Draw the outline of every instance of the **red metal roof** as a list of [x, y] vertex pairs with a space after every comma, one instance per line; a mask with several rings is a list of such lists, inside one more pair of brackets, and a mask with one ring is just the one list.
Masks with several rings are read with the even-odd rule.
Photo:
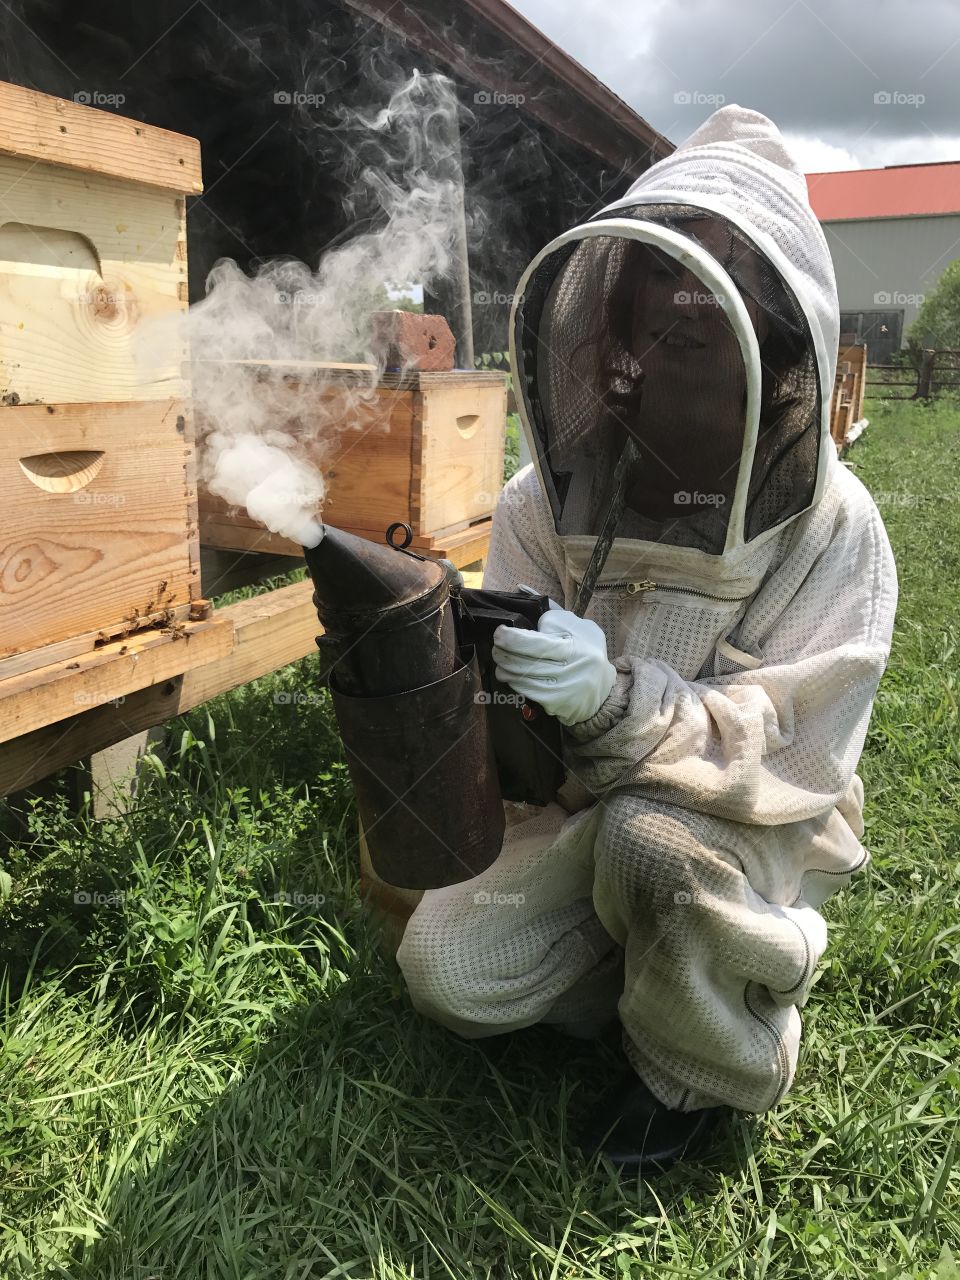
[[941, 162], [870, 169], [806, 174], [811, 205], [818, 219], [823, 222], [846, 220], [947, 214], [960, 213], [960, 162]]

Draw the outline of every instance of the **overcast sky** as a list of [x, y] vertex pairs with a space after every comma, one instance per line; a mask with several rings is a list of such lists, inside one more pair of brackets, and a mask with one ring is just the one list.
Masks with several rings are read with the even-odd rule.
[[960, 159], [960, 3], [956, 0], [598, 0], [510, 0], [514, 7], [615, 91], [659, 131], [678, 144], [720, 103], [739, 103], [769, 115], [793, 143], [807, 172]]

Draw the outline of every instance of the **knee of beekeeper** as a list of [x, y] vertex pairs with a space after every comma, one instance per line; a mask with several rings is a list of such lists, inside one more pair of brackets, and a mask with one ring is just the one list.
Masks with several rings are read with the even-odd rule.
[[442, 891], [427, 891], [408, 921], [396, 957], [414, 1007], [424, 1015], [446, 1023], [452, 1017], [473, 1020], [479, 1017], [478, 1010], [482, 1002], [479, 995], [480, 961], [486, 949], [481, 924], [490, 914], [477, 909], [472, 897], [460, 895], [453, 901]]
[[424, 909], [422, 900], [420, 906], [413, 913], [408, 921], [395, 957], [409, 987], [412, 982], [417, 992], [439, 989], [450, 972], [457, 949], [456, 933], [438, 919], [436, 914]]
[[742, 875], [742, 866], [732, 849], [734, 841], [728, 829], [735, 823], [624, 791], [606, 801], [595, 844], [596, 873], [595, 896], [622, 904], [625, 910], [640, 910], [648, 917], [664, 916], [683, 906], [688, 919], [718, 896], [727, 898]]

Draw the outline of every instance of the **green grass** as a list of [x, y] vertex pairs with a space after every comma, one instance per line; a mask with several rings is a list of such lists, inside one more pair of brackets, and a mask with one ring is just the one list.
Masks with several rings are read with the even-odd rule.
[[582, 1161], [566, 1136], [616, 1064], [613, 1049], [570, 1041], [543, 1027], [485, 1044], [467, 1043], [412, 1014], [393, 963], [381, 958], [356, 904], [354, 822], [340, 751], [325, 699], [291, 668], [222, 698], [172, 726], [170, 755], [153, 770], [133, 811], [120, 822], [73, 816], [57, 794], [33, 805], [0, 856], [0, 962], [7, 974], [0, 1025], [0, 1276], [101, 1280], [316, 1280], [320, 1277], [729, 1277], [949, 1278], [959, 1275], [957, 1132], [960, 977], [960, 811], [957, 710], [960, 549], [960, 416], [953, 407], [873, 406], [871, 428], [849, 460], [879, 498], [898, 559], [902, 593], [896, 641], [863, 761], [873, 867], [826, 906], [833, 938], [809, 1005], [798, 1077], [791, 1095], [764, 1118], [741, 1116], [713, 1156], [648, 1184]]

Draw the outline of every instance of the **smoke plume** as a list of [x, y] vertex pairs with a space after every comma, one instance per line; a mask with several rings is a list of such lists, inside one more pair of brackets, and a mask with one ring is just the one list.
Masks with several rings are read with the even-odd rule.
[[[415, 73], [374, 115], [343, 114], [343, 142], [355, 174], [349, 207], [357, 222], [366, 217], [369, 228], [322, 252], [315, 270], [300, 261], [271, 261], [249, 276], [231, 259], [220, 259], [208, 275], [206, 296], [188, 310], [188, 325], [192, 356], [193, 397], [200, 445], [199, 479], [206, 488], [275, 532], [311, 547], [321, 539], [320, 511], [324, 497], [323, 460], [344, 431], [385, 429], [375, 389], [384, 368], [371, 342], [371, 311], [384, 309], [385, 289], [415, 283], [426, 287], [456, 270], [455, 251], [463, 216], [458, 156], [458, 102], [447, 77]], [[347, 371], [321, 367], [332, 362], [360, 365]]]

